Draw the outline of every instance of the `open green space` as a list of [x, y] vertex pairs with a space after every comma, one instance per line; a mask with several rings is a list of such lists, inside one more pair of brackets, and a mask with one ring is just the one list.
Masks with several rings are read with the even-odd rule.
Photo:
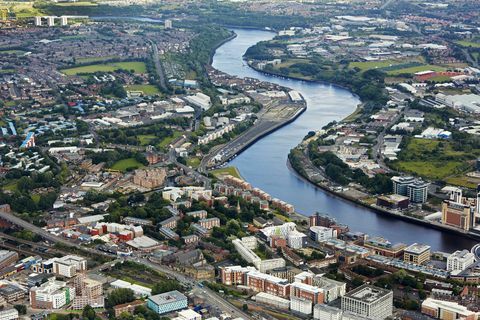
[[437, 83], [448, 82], [452, 79], [448, 76], [438, 75], [440, 76], [431, 77], [433, 78], [428, 79], [428, 81], [436, 82]]
[[193, 168], [197, 168], [200, 164], [201, 160], [197, 157], [189, 157], [187, 160], [187, 165]]
[[29, 2], [28, 1], [24, 2], [11, 2], [12, 5], [9, 6], [10, 11], [14, 13], [15, 13], [16, 17], [20, 19], [25, 18], [29, 18], [40, 15], [44, 15], [43, 14], [39, 9], [34, 7], [34, 3], [33, 1]]
[[448, 183], [448, 184], [455, 185], [471, 189], [476, 189], [477, 186], [479, 182], [478, 179], [473, 179], [465, 175], [458, 175], [460, 176], [449, 177], [444, 181]]
[[210, 171], [213, 175], [217, 177], [223, 175], [230, 175], [238, 178], [242, 178], [241, 177], [239, 170], [236, 167], [230, 166], [228, 167], [217, 169]]
[[446, 68], [440, 66], [427, 64], [425, 65], [417, 66], [387, 71], [387, 74], [390, 75], [409, 74], [413, 74], [418, 72], [431, 70], [432, 71], [446, 71]]
[[140, 145], [145, 146], [149, 145], [152, 140], [156, 138], [156, 136], [154, 135], [138, 135], [137, 138], [140, 144]]
[[175, 131], [172, 136], [166, 138], [161, 141], [158, 145], [159, 148], [165, 148], [170, 144], [176, 139], [180, 137], [182, 134], [183, 133], [179, 131]]
[[77, 2], [60, 2], [55, 4], [55, 6], [64, 7], [79, 7], [94, 6], [98, 6], [98, 4], [93, 2], [85, 1], [79, 1]]
[[405, 63], [404, 61], [392, 60], [385, 60], [381, 61], [372, 61], [354, 62], [350, 62], [349, 64], [349, 68], [358, 68], [362, 71], [364, 71], [372, 69], [377, 69], [382, 68], [389, 67]]
[[142, 84], [140, 85], [131, 85], [125, 86], [125, 90], [128, 91], [140, 91], [145, 95], [155, 95], [160, 94], [160, 92], [158, 88], [154, 85], [146, 84]]
[[9, 74], [15, 72], [15, 69], [0, 69], [0, 74]]
[[121, 160], [120, 160], [113, 164], [112, 168], [110, 169], [122, 171], [123, 172], [128, 170], [129, 169], [136, 169], [145, 166], [133, 158], [129, 158]]
[[399, 155], [399, 160], [392, 163], [392, 165], [395, 169], [415, 174], [430, 179], [443, 179], [460, 174], [468, 170], [470, 166], [466, 160], [480, 150], [471, 150], [471, 152], [459, 151], [453, 149], [450, 141], [413, 138]]
[[69, 75], [87, 74], [91, 73], [100, 72], [113, 72], [116, 70], [121, 69], [130, 71], [131, 69], [135, 73], [141, 74], [142, 73], [146, 73], [146, 66], [144, 62], [140, 62], [136, 61], [137, 62], [120, 62], [99, 64], [95, 64], [84, 66], [70, 68], [61, 70], [64, 74]]
[[426, 178], [435, 179], [442, 179], [447, 177], [453, 174], [461, 172], [463, 168], [463, 163], [459, 161], [401, 161], [396, 164], [399, 170], [408, 172], [413, 173]]
[[0, 50], [0, 55], [5, 55], [9, 54], [7, 55], [13, 54], [19, 56], [25, 54], [26, 52], [22, 50]]
[[476, 42], [470, 41], [461, 40], [461, 41], [454, 42], [463, 47], [465, 47], [480, 48], [480, 42]]

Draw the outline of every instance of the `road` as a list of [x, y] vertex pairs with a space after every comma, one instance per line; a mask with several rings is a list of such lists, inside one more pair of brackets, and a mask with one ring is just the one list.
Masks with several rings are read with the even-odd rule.
[[84, 247], [79, 244], [73, 243], [63, 238], [54, 235], [41, 228], [38, 227], [18, 217], [11, 213], [0, 212], [0, 218], [11, 223], [21, 227], [32, 232], [53, 243], [58, 243], [62, 244], [66, 246], [73, 247], [79, 250], [84, 251], [88, 251], [89, 253], [93, 253], [98, 255], [107, 256], [111, 257], [111, 255], [101, 251], [92, 248], [88, 248], [88, 249]]
[[471, 249], [471, 253], [473, 253], [475, 255], [475, 259], [478, 263], [480, 260], [480, 243], [476, 245]]
[[[55, 236], [44, 230], [32, 224], [9, 213], [0, 212], [0, 218], [23, 228], [43, 237], [45, 239], [54, 243], [60, 243], [70, 247], [73, 247], [86, 252], [87, 248], [75, 243], [73, 243], [60, 237]], [[216, 293], [208, 288], [202, 288], [202, 292], [207, 298], [208, 303], [214, 305], [236, 317], [241, 317], [245, 319], [252, 319], [249, 316], [228, 302]], [[193, 287], [198, 285], [200, 283], [184, 275], [165, 266], [159, 265], [145, 259], [137, 259], [134, 257], [128, 257], [126, 260], [134, 261], [145, 265], [153, 269], [166, 274], [176, 279], [184, 285]], [[88, 252], [111, 257], [110, 255], [98, 250], [88, 247]], [[110, 265], [119, 261], [118, 258], [117, 260], [108, 262], [92, 270], [100, 270]]]
[[163, 91], [167, 91], [167, 87], [162, 65], [161, 64], [157, 45], [151, 40], [149, 40], [151, 44], [152, 48], [153, 55], [153, 59], [155, 66], [156, 71], [159, 79], [159, 85]]
[[165, 266], [157, 264], [145, 259], [137, 259], [130, 257], [128, 260], [134, 261], [145, 265], [157, 271], [168, 275], [174, 278], [178, 281], [184, 285], [193, 287], [192, 292], [196, 294], [205, 296], [207, 303], [217, 307], [226, 312], [231, 314], [233, 318], [240, 317], [247, 319], [251, 319], [251, 317], [224, 299], [218, 294], [212, 290], [206, 287], [199, 288], [200, 283], [191, 278], [184, 275]]

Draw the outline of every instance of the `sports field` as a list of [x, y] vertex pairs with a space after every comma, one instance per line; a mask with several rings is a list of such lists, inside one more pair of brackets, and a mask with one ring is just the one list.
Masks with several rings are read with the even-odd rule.
[[85, 66], [70, 68], [61, 70], [64, 74], [68, 75], [89, 74], [97, 72], [114, 72], [115, 70], [122, 69], [132, 71], [135, 73], [140, 74], [146, 73], [146, 66], [144, 62], [117, 62], [113, 63], [95, 64]]

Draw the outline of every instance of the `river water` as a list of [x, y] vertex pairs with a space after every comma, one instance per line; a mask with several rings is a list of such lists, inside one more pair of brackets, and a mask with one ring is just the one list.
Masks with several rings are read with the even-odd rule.
[[244, 178], [254, 186], [262, 189], [273, 196], [293, 204], [298, 212], [308, 216], [317, 211], [335, 217], [338, 222], [349, 225], [351, 230], [363, 232], [373, 236], [383, 236], [393, 243], [400, 242], [410, 244], [415, 242], [428, 244], [435, 250], [449, 252], [459, 249], [470, 249], [476, 242], [453, 234], [429, 228], [393, 218], [384, 216], [334, 196], [316, 187], [300, 178], [287, 167], [287, 156], [290, 150], [297, 145], [309, 131], [319, 129], [331, 121], [340, 120], [352, 113], [360, 102], [358, 98], [348, 91], [335, 86], [283, 78], [262, 74], [247, 66], [242, 57], [246, 50], [257, 42], [271, 39], [275, 35], [268, 31], [236, 29], [237, 37], [218, 48], [213, 58], [213, 67], [229, 74], [241, 77], [249, 77], [271, 82], [299, 91], [307, 101], [307, 111], [292, 123], [263, 138], [243, 152], [230, 163], [236, 166]]

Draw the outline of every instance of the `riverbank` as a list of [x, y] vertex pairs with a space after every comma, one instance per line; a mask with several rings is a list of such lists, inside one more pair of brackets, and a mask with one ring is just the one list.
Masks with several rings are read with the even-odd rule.
[[[468, 232], [462, 232], [461, 230], [430, 221], [403, 214], [401, 212], [393, 211], [364, 202], [341, 191], [337, 191], [327, 184], [316, 182], [308, 175], [304, 174], [291, 163], [290, 156], [288, 159], [287, 167], [298, 177], [320, 189], [324, 190], [330, 194], [343, 200], [368, 209], [376, 213], [417, 224], [418, 225], [428, 226], [430, 228], [469, 238], [475, 240], [480, 241], [480, 233]], [[303, 168], [304, 171], [307, 171]]]

